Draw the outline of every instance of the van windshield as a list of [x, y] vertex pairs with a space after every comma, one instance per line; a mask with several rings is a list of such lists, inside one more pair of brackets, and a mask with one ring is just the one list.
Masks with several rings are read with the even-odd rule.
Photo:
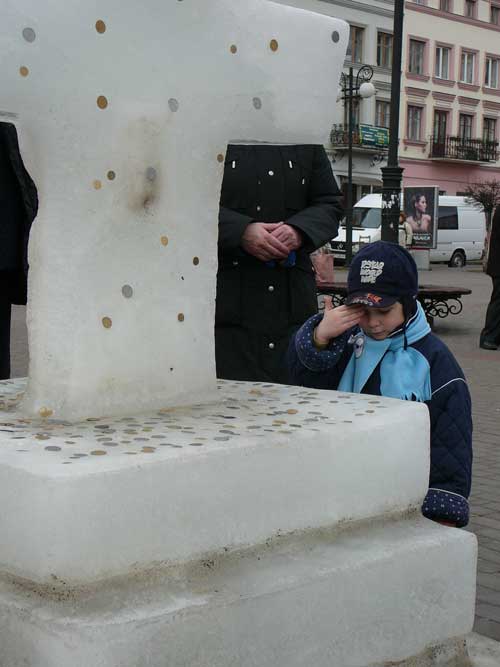
[[[367, 229], [375, 229], [381, 226], [381, 209], [371, 208], [355, 207], [353, 210], [352, 221], [353, 227]], [[342, 221], [343, 227], [346, 224], [345, 219]]]

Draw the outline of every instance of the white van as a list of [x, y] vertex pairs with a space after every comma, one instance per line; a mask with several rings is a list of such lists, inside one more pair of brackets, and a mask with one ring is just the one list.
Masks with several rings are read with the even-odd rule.
[[[466, 202], [464, 197], [439, 195], [437, 248], [430, 250], [430, 262], [446, 262], [453, 267], [461, 267], [471, 260], [480, 260], [483, 254], [486, 231], [485, 226], [485, 215], [483, 211]], [[352, 233], [353, 255], [359, 250], [360, 244], [381, 240], [381, 216], [382, 194], [369, 194], [356, 203], [353, 209], [353, 228]], [[345, 243], [346, 233], [344, 220], [336, 238], [331, 241], [334, 257], [338, 259], [345, 259]]]

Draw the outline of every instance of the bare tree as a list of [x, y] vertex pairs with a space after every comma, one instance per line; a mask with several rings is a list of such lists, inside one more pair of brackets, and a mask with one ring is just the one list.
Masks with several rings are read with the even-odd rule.
[[475, 206], [483, 209], [486, 215], [486, 227], [488, 233], [490, 231], [492, 216], [496, 206], [500, 205], [500, 181], [492, 179], [469, 184], [465, 190], [466, 201]]

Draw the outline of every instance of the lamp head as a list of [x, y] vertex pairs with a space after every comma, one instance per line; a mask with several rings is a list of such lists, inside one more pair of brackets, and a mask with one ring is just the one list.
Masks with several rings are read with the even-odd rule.
[[360, 85], [359, 89], [359, 93], [360, 97], [365, 98], [363, 99], [369, 98], [375, 95], [376, 91], [375, 87], [374, 86], [371, 82], [364, 82]]

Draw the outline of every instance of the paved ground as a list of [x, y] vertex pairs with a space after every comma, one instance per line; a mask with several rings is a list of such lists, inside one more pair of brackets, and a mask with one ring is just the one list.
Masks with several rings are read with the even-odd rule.
[[[500, 475], [500, 353], [481, 350], [478, 346], [478, 340], [491, 290], [491, 281], [476, 265], [462, 269], [450, 269], [445, 266], [434, 266], [432, 270], [421, 274], [421, 283], [470, 287], [474, 293], [463, 298], [464, 308], [462, 314], [435, 321], [435, 330], [451, 348], [461, 364], [468, 379], [472, 395], [475, 427], [474, 442], [475, 459], [473, 477], [473, 490], [471, 498], [472, 518], [468, 528], [478, 535], [480, 548], [479, 555], [477, 600], [476, 632], [500, 641], [500, 495], [498, 491]], [[28, 359], [24, 307], [15, 307], [13, 317], [13, 346], [12, 373], [13, 377], [27, 375]], [[343, 279], [343, 274], [339, 271], [338, 280]], [[461, 578], [457, 573], [457, 584]]]
[[469, 655], [472, 661], [472, 667], [498, 667], [500, 664], [500, 643], [482, 635], [473, 632], [467, 639], [467, 644]]

